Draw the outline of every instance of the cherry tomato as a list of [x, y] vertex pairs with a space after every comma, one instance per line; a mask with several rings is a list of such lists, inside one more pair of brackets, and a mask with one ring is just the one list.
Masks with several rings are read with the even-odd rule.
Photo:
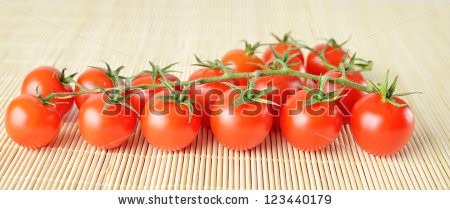
[[[253, 72], [261, 69], [257, 64], [263, 65], [264, 64], [261, 59], [254, 54], [248, 55], [247, 55], [245, 50], [239, 49], [233, 49], [225, 54], [221, 59], [223, 63], [227, 63], [232, 64], [232, 68], [236, 70], [238, 72]], [[239, 78], [238, 81], [239, 85], [246, 86], [248, 81], [244, 78]]]
[[[77, 82], [85, 88], [89, 90], [99, 89], [94, 85], [96, 85], [103, 88], [113, 88], [114, 84], [110, 77], [106, 74], [106, 70], [102, 69], [102, 70], [95, 68], [89, 68], [81, 74], [78, 79]], [[83, 94], [75, 96], [75, 102], [78, 108], [81, 109], [82, 104], [90, 97], [96, 94], [94, 93], [85, 93], [87, 94]], [[77, 92], [81, 91], [80, 87], [75, 86], [75, 92]]]
[[121, 104], [111, 104], [102, 112], [103, 108], [109, 99], [104, 93], [98, 93], [91, 96], [84, 103], [80, 110], [78, 117], [78, 126], [81, 134], [88, 143], [98, 148], [105, 149], [111, 149], [119, 146], [128, 140], [135, 132], [137, 121], [137, 114]]
[[6, 132], [13, 141], [20, 145], [28, 148], [35, 149], [45, 146], [52, 142], [58, 134], [61, 124], [61, 117], [60, 115], [53, 105], [44, 104], [35, 96], [27, 94], [23, 94], [14, 99], [9, 105], [6, 111], [5, 120]]
[[178, 102], [169, 102], [158, 99], [158, 96], [167, 95], [171, 93], [164, 91], [156, 94], [153, 104], [147, 102], [140, 121], [141, 123], [141, 128], [143, 135], [149, 144], [157, 148], [169, 151], [174, 151], [182, 149], [190, 145], [195, 139], [201, 127], [201, 118], [198, 107], [194, 112], [190, 121], [189, 120], [189, 109], [187, 105], [176, 103]]
[[[226, 82], [234, 84], [237, 84], [237, 80], [233, 79], [223, 81], [215, 82], [192, 86], [190, 90], [190, 97], [200, 103], [202, 107], [202, 124], [207, 127], [210, 127], [210, 122], [211, 106], [214, 102], [218, 100], [223, 93], [230, 88], [221, 82]], [[214, 77], [221, 76], [225, 73], [221, 70], [217, 70], [208, 68], [202, 68], [192, 73], [188, 79], [190, 81], [197, 80], [195, 79]]]
[[414, 125], [415, 121], [413, 113], [410, 107], [402, 100], [395, 97], [392, 99], [397, 103], [403, 105], [402, 107], [395, 106], [388, 102], [383, 102], [379, 93], [371, 93], [361, 99], [354, 105], [351, 116], [350, 123], [350, 128], [355, 140], [361, 148], [369, 153], [380, 156], [390, 155], [399, 151], [404, 147], [411, 137], [414, 130]]
[[[343, 59], [346, 53], [341, 47], [334, 46], [330, 44], [329, 45], [322, 44], [315, 46], [313, 49], [318, 52], [322, 52], [325, 47], [325, 51], [323, 52], [325, 59], [327, 63], [333, 66], [338, 67], [341, 62]], [[306, 71], [307, 73], [317, 75], [324, 75], [328, 70], [326, 66], [323, 63], [321, 59], [317, 54], [312, 51], [307, 55]], [[349, 59], [348, 55], [346, 59]]]
[[[134, 91], [135, 95], [131, 96], [129, 99], [130, 104], [137, 112], [141, 113], [144, 107], [147, 102], [148, 101], [153, 99], [153, 95], [163, 90], [165, 90], [165, 88], [156, 88], [154, 89], [142, 90]], [[161, 82], [162, 76], [158, 75], [153, 79], [151, 74], [144, 74], [137, 77], [132, 81], [131, 86], [147, 85], [152, 84], [160, 84]], [[176, 82], [180, 81], [179, 78], [172, 74], [166, 73], [164, 75], [170, 83], [171, 82]], [[181, 90], [181, 86], [176, 86], [175, 89], [177, 90]]]
[[[72, 86], [63, 83], [61, 76], [62, 75], [61, 71], [53, 67], [47, 66], [43, 66], [35, 69], [30, 72], [25, 78], [22, 85], [21, 89], [21, 93], [24, 94], [36, 95], [36, 87], [38, 87], [38, 92], [45, 98], [49, 94], [55, 92], [73, 92]], [[56, 109], [61, 116], [64, 116], [72, 107], [74, 102], [74, 98], [62, 99], [53, 98], [50, 102], [55, 103]]]
[[[293, 59], [292, 63], [293, 62], [299, 63], [301, 66], [304, 62], [304, 57], [302, 51], [296, 46], [292, 44], [274, 44], [276, 45], [272, 45], [273, 50], [280, 56], [284, 54], [289, 49], [288, 56], [296, 55]], [[271, 48], [267, 48], [263, 55], [263, 62], [267, 64], [268, 62], [272, 62], [275, 58], [275, 56]]]
[[216, 139], [224, 146], [232, 150], [242, 151], [253, 148], [262, 143], [269, 133], [272, 126], [273, 117], [272, 117], [266, 104], [257, 102], [252, 102], [234, 106], [233, 103], [236, 98], [240, 95], [235, 89], [229, 89], [224, 94], [221, 100], [215, 102], [212, 106], [211, 125], [211, 129]]
[[[344, 124], [346, 124], [350, 121], [351, 111], [354, 105], [358, 100], [367, 95], [367, 93], [363, 91], [349, 87], [345, 87], [339, 94], [345, 95], [344, 97], [334, 102], [339, 108], [339, 109], [343, 115]], [[357, 72], [346, 72], [345, 75], [347, 79], [358, 84], [366, 86], [368, 85], [361, 73]], [[326, 83], [324, 88], [325, 94], [342, 88], [345, 86], [339, 84], [331, 83]], [[331, 78], [340, 78], [342, 75], [342, 73], [337, 71], [328, 71], [325, 75]]]
[[340, 131], [342, 124], [342, 115], [337, 108], [332, 102], [321, 102], [310, 105], [305, 105], [305, 103], [311, 96], [307, 91], [301, 90], [294, 95], [290, 96], [282, 107], [280, 118], [280, 126], [283, 135], [291, 145], [298, 149], [305, 151], [316, 151], [328, 146], [336, 139]]

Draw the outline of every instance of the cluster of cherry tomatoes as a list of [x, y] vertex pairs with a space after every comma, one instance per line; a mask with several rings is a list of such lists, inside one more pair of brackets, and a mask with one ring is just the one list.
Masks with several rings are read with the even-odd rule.
[[[227, 148], [240, 151], [251, 149], [264, 141], [273, 126], [280, 126], [283, 135], [292, 146], [305, 151], [316, 151], [330, 145], [338, 136], [343, 125], [349, 123], [356, 142], [367, 152], [377, 155], [388, 155], [399, 151], [409, 140], [414, 129], [414, 116], [409, 106], [394, 93], [397, 78], [389, 88], [387, 78], [381, 84], [369, 83], [355, 67], [355, 57], [350, 57], [344, 48], [332, 40], [309, 49], [305, 62], [303, 47], [286, 35], [274, 44], [269, 44], [261, 58], [256, 54], [260, 44], [251, 45], [245, 42], [245, 49], [233, 49], [226, 53], [221, 60], [203, 61], [196, 57], [200, 68], [191, 74], [187, 85], [171, 73], [172, 65], [162, 68], [150, 62], [151, 68], [131, 77], [120, 76], [121, 67], [113, 69], [107, 64], [106, 68], [89, 67], [75, 81], [75, 74], [66, 76], [65, 72], [49, 66], [39, 67], [31, 71], [23, 81], [20, 95], [8, 105], [5, 120], [7, 133], [16, 143], [29, 148], [39, 148], [52, 142], [59, 132], [63, 116], [76, 104], [78, 108], [78, 127], [81, 134], [88, 143], [98, 148], [109, 149], [120, 146], [135, 134], [138, 124], [146, 140], [155, 147], [170, 151], [179, 150], [188, 146], [195, 140], [201, 126], [210, 127], [217, 141]], [[234, 78], [230, 77], [220, 81], [208, 82], [208, 79], [240, 73], [249, 73], [258, 71], [280, 71], [276, 75]], [[346, 80], [364, 86], [372, 86], [371, 93], [339, 84], [330, 78]], [[296, 76], [283, 74], [286, 69], [320, 77], [318, 82]], [[158, 88], [147, 88], [156, 84]]]

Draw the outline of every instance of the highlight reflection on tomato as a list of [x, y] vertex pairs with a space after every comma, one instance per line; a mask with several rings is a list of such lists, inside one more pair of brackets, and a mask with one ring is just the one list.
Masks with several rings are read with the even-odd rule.
[[27, 94], [22, 94], [12, 101], [7, 108], [5, 116], [5, 125], [7, 134], [13, 141], [22, 146], [33, 149], [40, 148], [49, 144], [53, 141], [59, 132], [61, 124], [61, 116], [52, 104], [44, 104], [35, 96]]

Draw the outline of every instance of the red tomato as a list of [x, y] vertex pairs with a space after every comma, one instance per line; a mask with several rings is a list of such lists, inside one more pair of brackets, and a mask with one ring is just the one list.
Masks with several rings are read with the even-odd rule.
[[224, 93], [223, 100], [217, 101], [212, 105], [211, 125], [211, 129], [216, 139], [224, 146], [232, 150], [242, 151], [253, 148], [262, 143], [269, 133], [272, 126], [273, 117], [270, 113], [266, 104], [257, 102], [252, 102], [243, 104], [236, 106], [232, 105], [234, 101], [240, 94], [232, 88]]
[[[211, 106], [214, 102], [218, 100], [223, 93], [230, 88], [221, 82], [226, 82], [234, 84], [237, 84], [237, 81], [234, 79], [230, 79], [228, 80], [192, 86], [190, 90], [190, 97], [200, 103], [202, 107], [202, 124], [207, 127], [210, 127], [210, 122]], [[197, 70], [191, 74], [188, 80], [191, 81], [202, 78], [206, 78], [222, 76], [225, 73], [221, 70], [217, 70], [206, 68], [201, 69]]]
[[[349, 87], [345, 87], [343, 91], [339, 94], [345, 95], [344, 97], [334, 102], [339, 108], [339, 109], [343, 115], [344, 124], [348, 123], [350, 119], [351, 111], [354, 105], [358, 100], [367, 95], [367, 93], [363, 91]], [[368, 85], [361, 73], [357, 72], [346, 72], [345, 75], [347, 79], [358, 84], [366, 86]], [[327, 93], [343, 88], [345, 86], [339, 84], [331, 83], [326, 83], [325, 85], [324, 92]], [[339, 78], [343, 75], [341, 72], [333, 71], [328, 71], [325, 75], [331, 78]]]
[[395, 102], [405, 106], [399, 107], [395, 106], [388, 102], [383, 102], [379, 93], [371, 93], [358, 101], [353, 108], [352, 112], [352, 116], [350, 120], [350, 128], [355, 140], [361, 148], [369, 153], [380, 156], [390, 155], [396, 153], [404, 147], [411, 137], [414, 130], [414, 124], [415, 122], [413, 113], [409, 106], [401, 99], [394, 97], [393, 99]]
[[[343, 59], [346, 53], [341, 47], [336, 47], [332, 45], [326, 45], [326, 48], [324, 43], [316, 46], [313, 49], [318, 52], [322, 52], [325, 46], [324, 56], [327, 63], [333, 66], [338, 67], [341, 62]], [[307, 73], [317, 75], [324, 75], [328, 70], [326, 66], [323, 63], [320, 57], [315, 53], [311, 51], [308, 55], [307, 57], [306, 70]], [[348, 55], [346, 59], [349, 59]]]
[[[161, 91], [167, 89], [165, 88], [154, 88], [156, 89], [140, 90], [134, 91], [136, 94], [130, 97], [129, 100], [130, 105], [138, 112], [141, 113], [145, 105], [149, 100], [151, 101], [153, 97], [153, 95]], [[161, 79], [163, 78], [159, 75], [156, 76], [154, 82], [151, 74], [144, 74], [139, 76], [132, 81], [131, 86], [147, 85], [152, 84], [161, 84]], [[171, 82], [176, 82], [180, 81], [179, 78], [172, 74], [166, 73], [164, 75], [170, 83]], [[176, 86], [175, 89], [177, 90], [181, 90], [181, 86]]]
[[121, 104], [112, 104], [102, 112], [102, 110], [109, 98], [103, 93], [99, 93], [89, 97], [84, 103], [80, 110], [78, 117], [78, 126], [81, 134], [88, 143], [98, 148], [105, 149], [111, 149], [119, 146], [128, 140], [135, 132], [137, 121], [137, 114]]
[[332, 143], [337, 137], [342, 126], [342, 115], [337, 108], [332, 102], [323, 102], [310, 105], [303, 105], [311, 96], [307, 91], [301, 90], [294, 95], [290, 96], [286, 102], [282, 107], [280, 117], [280, 125], [283, 136], [287, 139], [288, 142], [296, 148], [305, 151], [316, 151], [326, 147]]
[[[60, 79], [61, 79], [61, 71], [53, 67], [47, 66], [43, 66], [35, 69], [30, 72], [25, 78], [22, 85], [21, 89], [21, 93], [24, 94], [36, 95], [36, 87], [38, 87], [38, 91], [44, 99], [48, 94], [56, 92], [73, 92], [72, 86], [63, 83]], [[62, 99], [53, 98], [49, 101], [56, 103], [56, 109], [61, 116], [64, 116], [72, 107], [74, 102], [74, 98]]]
[[291, 95], [295, 94], [299, 89], [299, 85], [303, 85], [300, 78], [295, 76], [289, 76], [277, 75], [275, 76], [269, 76], [259, 77], [255, 84], [255, 89], [259, 90], [263, 90], [269, 88], [276, 88], [276, 89], [263, 97], [264, 98], [272, 101], [279, 105], [279, 106], [269, 104], [267, 105], [271, 114], [272, 114], [274, 118], [273, 123], [274, 127], [279, 125], [279, 117], [281, 105], [286, 102], [287, 98]]
[[[276, 45], [272, 45], [272, 47], [277, 54], [281, 56], [286, 52], [284, 51], [291, 50], [288, 52], [288, 56], [296, 55], [293, 60], [294, 63], [294, 61], [297, 63], [303, 64], [304, 62], [304, 57], [302, 52], [301, 49], [296, 46], [292, 44], [274, 44]], [[268, 62], [272, 62], [275, 58], [275, 57], [271, 48], [267, 48], [263, 55], [263, 62], [267, 64]]]
[[[96, 85], [103, 88], [113, 88], [114, 84], [110, 77], [106, 74], [106, 70], [100, 70], [96, 68], [89, 68], [81, 74], [78, 79], [77, 82], [84, 87], [89, 90], [99, 89], [95, 86]], [[90, 97], [96, 94], [94, 93], [86, 93], [88, 94], [77, 95], [75, 98], [75, 102], [78, 108], [81, 109], [81, 107], [86, 100]], [[77, 92], [81, 91], [79, 87], [75, 86], [75, 92]]]
[[[247, 55], [245, 50], [239, 49], [235, 49], [228, 52], [222, 57], [221, 61], [226, 64], [227, 63], [232, 64], [232, 68], [236, 70], [238, 72], [253, 72], [261, 69], [257, 64], [263, 65], [264, 64], [261, 59], [256, 56], [255, 54]], [[238, 81], [239, 85], [246, 86], [248, 81], [244, 78], [239, 78]]]
[[141, 128], [143, 135], [149, 144], [157, 148], [169, 151], [174, 151], [182, 149], [190, 145], [195, 139], [201, 127], [201, 116], [197, 113], [199, 112], [195, 110], [190, 121], [189, 120], [189, 109], [187, 105], [183, 105], [175, 102], [166, 102], [156, 97], [169, 94], [166, 91], [156, 94], [154, 104], [147, 103], [140, 121], [141, 123]]
[[35, 149], [45, 146], [52, 142], [58, 134], [61, 123], [61, 117], [57, 110], [51, 105], [42, 104], [40, 100], [36, 96], [25, 94], [23, 94], [14, 99], [9, 105], [6, 111], [5, 120], [6, 132], [13, 141], [20, 145], [28, 148]]

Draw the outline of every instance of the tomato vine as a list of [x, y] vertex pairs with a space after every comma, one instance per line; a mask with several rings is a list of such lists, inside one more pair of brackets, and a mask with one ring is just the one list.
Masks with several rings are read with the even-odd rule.
[[[134, 75], [128, 77], [120, 75], [125, 66], [114, 68], [104, 61], [105, 68], [91, 66], [75, 80], [75, 73], [66, 77], [66, 68], [61, 71], [53, 67], [39, 67], [30, 72], [22, 86], [22, 95], [13, 101], [7, 111], [7, 132], [19, 144], [36, 148], [49, 143], [56, 135], [55, 128], [59, 128], [61, 119], [75, 103], [80, 110], [78, 122], [81, 134], [88, 142], [97, 147], [108, 149], [119, 146], [135, 132], [138, 118], [141, 122], [141, 128], [147, 141], [156, 147], [168, 150], [179, 150], [190, 144], [195, 138], [201, 126], [210, 127], [214, 135], [222, 145], [235, 150], [245, 150], [253, 148], [264, 140], [273, 126], [280, 126], [283, 135], [294, 147], [306, 151], [318, 150], [332, 143], [337, 137], [343, 124], [349, 123], [356, 140], [366, 151], [378, 155], [392, 154], [402, 148], [412, 135], [414, 124], [414, 117], [410, 108], [399, 97], [417, 92], [395, 93], [398, 77], [389, 85], [389, 70], [381, 83], [365, 80], [360, 72], [372, 70], [373, 62], [350, 54], [341, 47], [349, 40], [339, 44], [335, 39], [328, 39], [326, 43], [310, 47], [295, 40], [287, 33], [282, 38], [273, 35], [278, 42], [266, 44], [258, 42], [252, 45], [245, 41], [245, 49], [232, 49], [221, 58], [210, 61], [203, 61], [195, 55], [197, 63], [192, 65], [202, 67], [189, 76], [189, 81], [180, 81], [177, 76], [170, 74], [176, 62], [162, 68], [150, 61], [151, 70], [143, 70]], [[21, 127], [16, 125], [14, 119], [17, 108], [31, 116], [36, 110], [55, 117], [52, 127], [43, 127], [38, 120], [25, 117], [22, 121], [31, 125], [25, 133], [20, 133]], [[367, 121], [375, 110], [386, 123], [374, 125], [379, 127], [376, 132], [369, 126], [372, 122]], [[47, 129], [48, 135], [42, 132], [42, 137], [37, 143], [29, 140], [27, 136], [40, 127]], [[373, 136], [377, 136], [383, 139], [393, 136], [398, 136], [395, 146], [389, 140], [381, 146]], [[255, 54], [259, 46], [269, 45], [261, 58]], [[255, 106], [260, 113], [248, 114], [246, 109]], [[386, 125], [394, 115], [398, 127]], [[169, 109], [168, 115], [159, 115], [156, 111], [165, 108]], [[212, 98], [208, 93], [219, 92], [219, 96]], [[311, 113], [307, 110], [320, 110], [321, 114]], [[310, 50], [305, 60], [303, 49]], [[95, 120], [92, 120], [89, 113], [93, 113]], [[25, 103], [31, 103], [33, 107], [27, 107]], [[207, 112], [221, 110], [212, 114]], [[73, 90], [71, 84], [76, 85]]]

